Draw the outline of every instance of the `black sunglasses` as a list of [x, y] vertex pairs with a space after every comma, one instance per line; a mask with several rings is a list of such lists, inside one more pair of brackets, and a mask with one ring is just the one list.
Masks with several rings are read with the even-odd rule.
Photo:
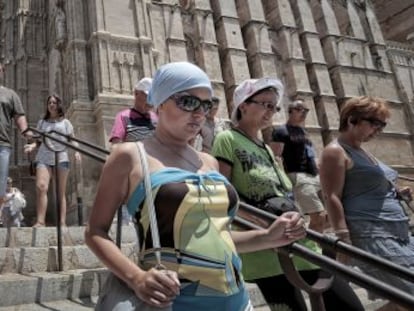
[[293, 109], [300, 112], [308, 113], [310, 110], [310, 109], [303, 107], [296, 107], [294, 108]]
[[187, 94], [175, 94], [170, 97], [170, 98], [174, 100], [178, 108], [179, 108], [184, 111], [188, 112], [192, 112], [197, 110], [201, 107], [204, 113], [208, 113], [211, 108], [212, 108], [213, 104], [211, 100], [202, 100], [199, 98], [195, 96]]
[[253, 100], [254, 99], [249, 99], [245, 102], [250, 103], [252, 103], [257, 104], [262, 106], [266, 109], [273, 112], [278, 112], [282, 109], [273, 102], [269, 102], [263, 101], [264, 102]]
[[376, 118], [361, 118], [361, 120], [364, 120], [370, 123], [371, 125], [372, 126], [378, 129], [382, 129], [386, 127], [387, 123], [383, 121]]

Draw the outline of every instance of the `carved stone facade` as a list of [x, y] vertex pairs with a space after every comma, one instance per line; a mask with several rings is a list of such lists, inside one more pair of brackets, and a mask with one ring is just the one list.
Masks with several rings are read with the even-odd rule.
[[[312, 107], [307, 124], [318, 150], [336, 136], [338, 125], [338, 110], [343, 101], [352, 96], [369, 94], [386, 98], [390, 103], [392, 114], [389, 124], [380, 138], [369, 144], [369, 149], [382, 160], [395, 166], [407, 175], [414, 175], [413, 139], [414, 43], [398, 43], [385, 41], [371, 1], [364, 0], [160, 0], [2, 0], [0, 56], [6, 64], [6, 84], [16, 90], [24, 102], [32, 127], [43, 113], [47, 95], [56, 92], [63, 96], [67, 110], [67, 115], [73, 123], [78, 137], [108, 148], [108, 137], [116, 112], [132, 103], [132, 88], [136, 81], [145, 76], [152, 76], [159, 66], [170, 61], [188, 60], [197, 64], [207, 72], [221, 101], [220, 114], [227, 115], [231, 109], [232, 94], [236, 86], [243, 80], [250, 77], [277, 76], [285, 83], [287, 93], [282, 103], [287, 104], [290, 97], [301, 94]], [[71, 181], [68, 187], [69, 219], [76, 217], [76, 197], [83, 197], [85, 207], [91, 205], [102, 165], [84, 156], [81, 168], [72, 169]], [[12, 161], [13, 173], [28, 197], [34, 211], [34, 182], [26, 173], [27, 160], [21, 152], [21, 140], [15, 138], [16, 153]], [[286, 121], [286, 112], [276, 115], [274, 122], [279, 123]]]

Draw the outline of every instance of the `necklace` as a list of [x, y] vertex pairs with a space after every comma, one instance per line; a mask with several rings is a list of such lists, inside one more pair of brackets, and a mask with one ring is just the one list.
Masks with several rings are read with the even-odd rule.
[[238, 132], [257, 145], [261, 147], [265, 146], [264, 145], [264, 142], [261, 140], [260, 139], [249, 136], [247, 133], [238, 127], [235, 127], [234, 130]]
[[202, 167], [203, 163], [199, 157], [197, 155], [197, 163], [195, 163], [191, 160], [187, 158], [179, 152], [167, 144], [163, 142], [155, 135], [153, 135], [153, 136], [159, 145], [165, 149], [166, 149], [171, 153], [177, 156], [181, 159], [183, 160], [193, 168], [191, 169], [195, 169], [196, 172]]

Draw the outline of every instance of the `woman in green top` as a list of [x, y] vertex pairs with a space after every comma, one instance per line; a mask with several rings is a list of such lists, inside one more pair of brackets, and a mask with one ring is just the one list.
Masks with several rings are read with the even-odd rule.
[[[218, 159], [220, 172], [227, 177], [237, 190], [241, 199], [251, 204], [259, 206], [266, 200], [273, 197], [286, 197], [291, 190], [290, 180], [274, 159], [270, 149], [261, 139], [259, 134], [261, 129], [271, 126], [274, 113], [279, 110], [278, 102], [283, 92], [283, 85], [279, 80], [268, 78], [246, 80], [237, 87], [234, 93], [232, 119], [234, 126], [231, 130], [223, 131], [216, 136], [212, 150], [212, 154]], [[255, 282], [272, 310], [278, 310], [283, 305], [289, 308], [283, 310], [303, 311], [307, 310], [306, 305], [300, 290], [291, 285], [284, 275], [279, 263], [277, 256], [273, 250], [266, 250], [241, 255], [243, 263], [243, 273], [245, 280]], [[336, 278], [333, 287], [323, 294], [326, 310], [364, 310], [359, 300], [347, 283]], [[297, 269], [301, 271], [302, 277], [311, 284], [318, 278], [320, 270], [317, 266], [295, 256], [294, 262]], [[304, 239], [301, 243], [315, 251], [320, 252], [319, 247], [312, 241]]]

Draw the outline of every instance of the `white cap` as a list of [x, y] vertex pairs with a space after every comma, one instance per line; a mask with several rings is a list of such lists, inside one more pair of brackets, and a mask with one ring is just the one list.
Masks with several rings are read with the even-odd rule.
[[138, 81], [134, 89], [137, 91], [142, 91], [148, 95], [148, 93], [151, 87], [152, 83], [152, 78], [144, 77], [144, 78]]
[[258, 92], [264, 89], [269, 88], [273, 88], [277, 91], [278, 95], [278, 106], [283, 96], [284, 88], [282, 83], [279, 79], [275, 78], [270, 78], [266, 77], [266, 78], [244, 80], [235, 90], [233, 96], [233, 108], [232, 112], [231, 119], [234, 124], [237, 124], [237, 118], [236, 118], [238, 107], [249, 98]]

